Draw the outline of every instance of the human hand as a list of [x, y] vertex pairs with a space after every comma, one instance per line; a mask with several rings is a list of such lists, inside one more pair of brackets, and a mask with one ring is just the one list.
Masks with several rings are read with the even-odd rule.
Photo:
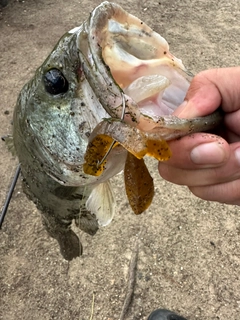
[[180, 107], [175, 110], [174, 115], [183, 118], [190, 118], [202, 116], [210, 114], [220, 106], [224, 112], [224, 117], [221, 132], [221, 137], [216, 135], [204, 133], [196, 133], [168, 143], [173, 154], [169, 161], [159, 163], [159, 173], [165, 179], [176, 184], [188, 186], [193, 194], [205, 200], [216, 201], [223, 203], [240, 205], [240, 84], [240, 67], [233, 68], [227, 68], [207, 70], [198, 74], [192, 81], [184, 102]]

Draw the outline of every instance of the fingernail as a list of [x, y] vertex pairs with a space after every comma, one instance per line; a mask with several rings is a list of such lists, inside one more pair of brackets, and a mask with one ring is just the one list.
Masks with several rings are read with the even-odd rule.
[[240, 148], [238, 148], [234, 151], [235, 155], [235, 159], [236, 158], [239, 165], [240, 165]]
[[182, 118], [191, 118], [196, 117], [198, 116], [197, 111], [194, 106], [190, 101], [185, 100], [175, 111], [174, 114], [175, 115]]
[[182, 104], [179, 106], [177, 108], [174, 112], [173, 115], [180, 116], [182, 112], [183, 114], [184, 112], [184, 111], [187, 105], [187, 101], [185, 99]]
[[[215, 142], [210, 142], [212, 143], [205, 143], [198, 146], [193, 149], [190, 154], [191, 159], [195, 164], [204, 165], [215, 165], [223, 163], [225, 159], [226, 155], [224, 150], [219, 143]], [[240, 153], [239, 156], [240, 158]]]

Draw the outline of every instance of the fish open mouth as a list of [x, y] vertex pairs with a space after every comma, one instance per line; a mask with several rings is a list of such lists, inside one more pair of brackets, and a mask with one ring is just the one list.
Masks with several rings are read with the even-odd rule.
[[168, 115], [172, 113], [183, 101], [189, 85], [189, 76], [181, 60], [170, 53], [167, 41], [138, 18], [128, 13], [116, 4], [106, 2], [92, 12], [89, 23], [89, 38], [92, 42], [91, 47], [91, 55], [96, 49], [99, 56], [110, 70], [112, 76], [117, 84], [127, 96], [131, 97], [136, 102], [141, 113], [149, 117]]
[[[117, 141], [127, 150], [140, 159], [146, 154], [151, 154], [159, 160], [168, 160], [170, 153], [168, 147], [160, 136], [149, 136], [141, 135], [141, 131], [152, 133], [161, 126], [161, 135], [166, 132], [169, 137], [169, 131], [176, 131], [175, 128], [166, 129], [159, 123], [162, 116], [170, 115], [183, 101], [189, 85], [188, 76], [185, 68], [181, 61], [170, 53], [167, 41], [136, 17], [128, 13], [114, 3], [104, 2], [92, 12], [89, 19], [84, 25], [84, 32], [79, 35], [80, 58], [84, 74], [103, 107], [107, 110], [111, 118], [124, 119], [126, 126], [121, 122], [111, 123], [101, 122], [94, 130], [89, 139], [89, 146], [85, 155], [85, 161], [84, 170], [86, 174], [100, 175], [104, 172], [107, 164], [104, 156], [113, 140]], [[158, 154], [151, 152], [154, 148], [160, 150]], [[136, 131], [131, 127], [136, 127]], [[106, 145], [105, 150], [102, 145]]]
[[194, 132], [205, 131], [215, 127], [221, 117], [216, 114], [207, 118], [181, 119], [171, 115], [176, 108], [182, 103], [190, 84], [191, 76], [186, 70], [181, 60], [170, 53], [167, 41], [138, 18], [124, 11], [121, 7], [114, 3], [104, 2], [91, 13], [90, 18], [84, 25], [85, 36], [80, 37], [80, 57], [85, 75], [102, 105], [110, 116], [106, 124], [105, 120], [98, 124], [89, 138], [88, 150], [85, 157], [86, 164], [93, 163], [94, 173], [100, 174], [96, 160], [96, 154], [102, 147], [103, 143], [111, 145], [111, 139], [107, 139], [107, 135], [119, 143], [129, 152], [140, 159], [145, 155], [150, 155], [161, 161], [169, 159], [171, 153], [166, 142]]

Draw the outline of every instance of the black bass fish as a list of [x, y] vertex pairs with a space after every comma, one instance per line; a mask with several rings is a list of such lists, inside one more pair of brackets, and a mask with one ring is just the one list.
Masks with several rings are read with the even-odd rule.
[[[109, 179], [124, 169], [127, 173], [127, 180], [131, 180], [131, 175], [137, 167], [135, 163], [132, 170], [124, 163], [133, 163], [136, 155], [129, 159], [129, 152], [134, 141], [125, 137], [109, 153], [105, 161], [100, 161], [109, 145], [103, 142], [97, 166], [103, 164], [101, 174], [86, 173], [86, 152], [91, 132], [99, 133], [99, 123], [102, 131], [112, 139], [120, 140], [125, 126], [128, 133], [133, 130], [147, 134], [157, 134], [159, 138], [166, 140], [174, 139], [192, 132], [208, 130], [216, 125], [221, 117], [216, 113], [207, 117], [188, 120], [180, 119], [169, 115], [183, 100], [189, 86], [190, 78], [182, 62], [171, 54], [166, 40], [137, 18], [123, 10], [118, 4], [104, 2], [93, 10], [88, 19], [79, 27], [75, 28], [64, 35], [30, 81], [23, 88], [19, 96], [14, 115], [13, 141], [21, 166], [24, 191], [42, 213], [43, 221], [50, 236], [58, 240], [63, 258], [70, 260], [82, 254], [82, 246], [77, 235], [70, 229], [73, 219], [80, 229], [94, 236], [100, 226], [107, 225], [112, 219], [115, 209], [114, 196]], [[121, 124], [117, 133], [101, 124], [106, 117]], [[143, 161], [138, 171], [151, 182]], [[156, 147], [152, 144], [144, 154], [147, 154]], [[146, 195], [148, 204], [153, 192], [151, 188], [151, 196]], [[130, 192], [134, 192], [132, 187]]]

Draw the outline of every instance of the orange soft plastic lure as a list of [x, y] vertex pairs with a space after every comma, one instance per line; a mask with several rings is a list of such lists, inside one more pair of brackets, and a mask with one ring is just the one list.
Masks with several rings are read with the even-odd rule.
[[85, 162], [83, 166], [83, 169], [85, 173], [90, 175], [99, 176], [103, 173], [107, 159], [106, 155], [117, 145], [121, 144], [128, 152], [124, 170], [125, 186], [126, 193], [130, 204], [135, 214], [140, 214], [148, 208], [152, 201], [154, 194], [154, 187], [153, 180], [147, 168], [143, 159], [145, 155], [151, 156], [155, 158], [159, 161], [164, 161], [169, 159], [171, 155], [171, 152], [166, 141], [164, 140], [157, 140], [156, 135], [145, 133], [120, 121], [113, 122], [110, 124], [104, 120], [97, 126], [92, 135], [85, 156]]
[[144, 132], [123, 122], [119, 121], [110, 122], [106, 121], [102, 121], [94, 130], [91, 136], [85, 155], [85, 162], [83, 168], [85, 173], [96, 176], [100, 176], [104, 169], [104, 164], [107, 160], [101, 161], [105, 158], [105, 154], [108, 153], [111, 146], [114, 140], [116, 141], [115, 146], [118, 144], [122, 145], [125, 149], [137, 158], [142, 159], [146, 155], [156, 158], [159, 161], [165, 161], [169, 159], [171, 155], [170, 149], [166, 141], [159, 138], [158, 134]]

